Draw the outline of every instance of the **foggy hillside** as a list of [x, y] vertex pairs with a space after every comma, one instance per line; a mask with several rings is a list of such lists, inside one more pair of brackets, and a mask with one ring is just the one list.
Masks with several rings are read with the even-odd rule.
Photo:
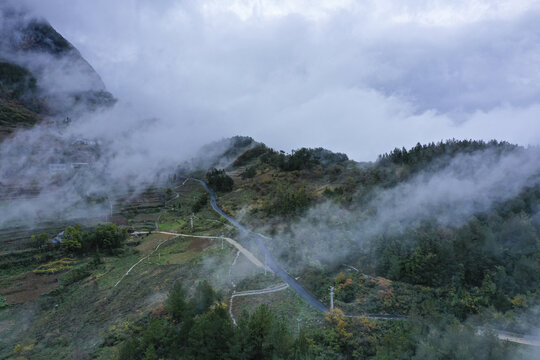
[[[514, 41], [533, 27], [540, 8], [510, 11], [499, 3], [478, 16], [436, 3], [423, 6], [334, 3], [314, 6], [240, 2], [230, 7], [215, 3], [70, 3], [54, 13], [39, 1], [0, 1], [0, 334], [0, 358], [157, 359], [462, 359], [538, 360], [540, 341], [540, 154], [535, 132], [536, 106], [537, 81], [517, 69], [522, 56], [525, 69], [535, 69], [536, 34]], [[42, 14], [50, 14], [67, 33], [60, 33]], [[83, 32], [97, 18], [95, 32]], [[496, 37], [505, 45], [488, 47]]]

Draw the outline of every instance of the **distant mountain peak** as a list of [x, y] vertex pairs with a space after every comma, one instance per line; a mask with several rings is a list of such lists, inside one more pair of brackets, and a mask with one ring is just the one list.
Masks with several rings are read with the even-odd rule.
[[0, 65], [0, 127], [0, 134], [6, 134], [21, 126], [30, 126], [43, 117], [63, 117], [68, 116], [76, 118], [77, 114], [113, 105], [116, 100], [107, 90], [100, 76], [73, 45], [54, 29], [45, 19], [33, 16], [20, 7], [16, 7], [0, 2]]

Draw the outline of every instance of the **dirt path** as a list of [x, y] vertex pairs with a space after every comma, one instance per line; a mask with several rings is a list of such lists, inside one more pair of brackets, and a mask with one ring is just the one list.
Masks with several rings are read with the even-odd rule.
[[[265, 268], [264, 264], [252, 253], [232, 238], [214, 236], [194, 235], [177, 233], [160, 231], [156, 231], [153, 233], [158, 233], [177, 236], [195, 238], [211, 239], [216, 240], [220, 240], [222, 239], [232, 245], [236, 248], [244, 255], [256, 266], [263, 269]], [[269, 268], [266, 270], [271, 271]], [[147, 232], [142, 232], [145, 233]]]
[[[143, 261], [148, 258], [159, 249], [160, 246], [166, 242], [173, 240], [180, 237], [184, 237], [205, 239], [220, 240], [222, 239], [226, 241], [230, 244], [237, 248], [239, 252], [246, 256], [254, 265], [260, 268], [264, 269], [265, 267], [250, 251], [241, 246], [238, 242], [233, 239], [225, 237], [208, 236], [184, 234], [168, 232], [160, 231], [155, 231], [151, 233], [156, 233], [168, 235], [172, 236], [171, 238], [161, 241], [152, 252], [142, 258], [129, 268], [127, 272], [118, 281], [114, 286], [115, 287], [138, 265]], [[151, 232], [133, 232], [134, 235], [144, 234], [148, 234]]]
[[128, 270], [118, 281], [114, 286], [115, 287], [131, 272], [134, 268], [144, 260], [148, 258], [158, 250], [160, 246], [166, 242], [174, 239], [178, 237], [176, 236], [165, 240], [161, 241], [151, 253], [142, 258], [128, 269]]

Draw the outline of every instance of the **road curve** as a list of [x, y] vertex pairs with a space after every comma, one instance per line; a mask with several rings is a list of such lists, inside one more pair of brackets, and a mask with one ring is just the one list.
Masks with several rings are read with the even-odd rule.
[[[217, 203], [217, 197], [214, 192], [204, 181], [194, 178], [190, 178], [199, 182], [209, 195], [212, 208], [219, 214], [244, 233], [252, 238], [256, 243], [258, 248], [265, 257], [267, 267], [283, 279], [289, 286], [291, 288], [313, 307], [322, 312], [328, 312], [329, 308], [311, 294], [295, 279], [280, 266], [267, 248], [264, 243], [264, 238], [261, 234], [255, 233], [249, 230], [244, 226], [221, 210]], [[393, 315], [365, 314], [366, 315], [354, 315], [346, 314], [347, 317], [364, 317], [374, 319], [389, 319], [400, 320], [407, 319], [407, 316]]]
[[[160, 231], [151, 231], [155, 234], [157, 233], [159, 234], [172, 235], [176, 237], [203, 238], [201, 239], [223, 240], [227, 242], [236, 248], [240, 252], [250, 261], [256, 266], [263, 269], [265, 268], [264, 264], [248, 250], [236, 241], [233, 239], [226, 237], [209, 236], [201, 235], [197, 235], [177, 233], [172, 232]], [[134, 235], [143, 234], [148, 234], [151, 232], [145, 231], [137, 231], [133, 233]]]
[[[244, 233], [252, 237], [256, 242], [259, 249], [264, 256], [268, 267], [277, 274], [297, 293], [306, 301], [318, 310], [324, 312], [330, 311], [323, 303], [308, 292], [308, 291], [283, 269], [281, 268], [264, 244], [264, 237], [260, 234], [255, 233], [249, 230], [233, 218], [221, 210], [217, 204], [217, 198], [213, 190], [211, 190], [205, 182], [199, 179], [182, 176], [186, 181], [190, 179], [198, 181], [210, 196], [211, 206], [215, 211]], [[539, 346], [540, 342], [537, 338], [530, 339], [524, 335], [518, 334], [508, 333], [499, 330], [495, 330], [499, 338], [508, 341], [531, 345], [535, 346]], [[368, 314], [360, 315], [344, 314], [348, 317], [378, 319], [407, 320], [408, 316], [394, 315]]]
[[[258, 247], [261, 252], [265, 257], [267, 267], [282, 278], [286, 283], [290, 287], [311, 305], [321, 312], [328, 312], [329, 310], [323, 303], [308, 292], [308, 291], [283, 269], [281, 268], [264, 244], [264, 236], [249, 230], [233, 218], [221, 210], [217, 204], [217, 198], [213, 190], [211, 190], [205, 182], [199, 179], [182, 176], [185, 180], [183, 184], [190, 179], [198, 181], [210, 196], [211, 205], [213, 209], [245, 234], [250, 236], [255, 240]], [[538, 347], [540, 346], [540, 338], [507, 332], [500, 330], [494, 329], [499, 339]], [[345, 316], [353, 318], [365, 318], [387, 320], [407, 320], [408, 316], [394, 315], [370, 314], [361, 315], [345, 314]], [[263, 293], [284, 290], [288, 286], [279, 286], [275, 288], [251, 291], [246, 292], [244, 296], [249, 295], [254, 295], [258, 293]], [[242, 250], [241, 245], [231, 239], [226, 238], [224, 239], [233, 245], [246, 255]], [[207, 236], [196, 236], [184, 234], [169, 233], [159, 231], [162, 233], [179, 236], [218, 238]], [[140, 262], [145, 259], [143, 258], [131, 268], [128, 271], [118, 282], [115, 286]], [[242, 293], [232, 294], [230, 301], [237, 296], [242, 296]], [[161, 242], [154, 251], [155, 251], [165, 242], [173, 238]], [[257, 266], [264, 266], [257, 260]], [[232, 322], [236, 323], [234, 317]], [[249, 253], [245, 248], [244, 250]]]
[[217, 198], [213, 190], [209, 188], [205, 182], [199, 179], [192, 178], [193, 180], [198, 181], [210, 196], [211, 207], [219, 214], [244, 233], [254, 239], [259, 249], [265, 258], [267, 267], [279, 276], [297, 293], [307, 302], [318, 310], [324, 312], [328, 312], [329, 310], [323, 303], [312, 295], [280, 266], [264, 244], [263, 238], [258, 234], [252, 232], [220, 209], [217, 203]]

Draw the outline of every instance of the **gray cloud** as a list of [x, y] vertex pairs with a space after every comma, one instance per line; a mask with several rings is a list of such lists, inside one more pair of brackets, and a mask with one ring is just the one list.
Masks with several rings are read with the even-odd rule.
[[[348, 154], [355, 160], [372, 160], [379, 154], [393, 148], [448, 138], [496, 138], [524, 144], [536, 144], [540, 139], [538, 61], [540, 47], [534, 25], [540, 14], [538, 6], [531, 2], [460, 2], [450, 5], [438, 1], [405, 4], [388, 1], [357, 3], [346, 1], [325, 2], [322, 6], [308, 6], [302, 2], [233, 2], [228, 5], [215, 1], [195, 2], [161, 1], [157, 3], [132, 0], [87, 2], [51, 0], [46, 2], [25, 0], [26, 6], [35, 14], [45, 16], [57, 30], [76, 46], [102, 77], [107, 87], [121, 101], [113, 110], [83, 115], [61, 135], [68, 140], [80, 137], [101, 139], [105, 156], [98, 165], [100, 172], [116, 182], [144, 183], [152, 179], [156, 172], [190, 158], [201, 145], [222, 137], [243, 133], [284, 151], [302, 146], [325, 147]], [[67, 79], [55, 64], [55, 76], [49, 71], [40, 79], [45, 86], [59, 90], [76, 88], [83, 84], [70, 74], [69, 80], [55, 85], [54, 79]], [[34, 135], [23, 134], [3, 146], [3, 154], [31, 139], [39, 139], [44, 128], [38, 127]], [[35, 179], [34, 170], [19, 160], [19, 178]], [[38, 58], [24, 59], [29, 66], [48, 64]], [[32, 159], [28, 148], [19, 159]]]
[[275, 252], [288, 256], [292, 253], [301, 260], [291, 262], [300, 269], [309, 264], [342, 262], [357, 250], [369, 251], [373, 239], [382, 234], [400, 235], [427, 220], [446, 226], [459, 227], [470, 221], [472, 216], [487, 213], [494, 207], [514, 198], [529, 187], [537, 186], [540, 181], [540, 148], [520, 149], [500, 154], [494, 150], [487, 150], [454, 156], [447, 165], [428, 167], [408, 180], [388, 189], [373, 189], [367, 201], [349, 209], [343, 208], [331, 202], [326, 202], [310, 208], [306, 215], [276, 236], [276, 241], [268, 242]]
[[348, 153], [356, 160], [369, 160], [393, 147], [453, 137], [463, 138], [506, 139], [524, 144], [538, 143], [540, 131], [538, 122], [540, 86], [539, 72], [540, 36], [535, 26], [540, 17], [539, 7], [533, 2], [409, 2], [365, 2], [337, 1], [316, 7], [301, 1], [285, 2], [184, 2], [166, 1], [155, 3], [127, 0], [112, 3], [101, 0], [92, 2], [51, 0], [45, 3], [27, 0], [28, 6], [47, 17], [55, 27], [75, 44], [103, 77], [109, 89], [120, 99], [129, 103], [147, 116], [156, 116], [168, 123], [167, 129], [175, 133], [190, 132], [193, 142], [241, 133], [250, 135], [273, 146], [287, 150], [303, 146], [321, 146]]

